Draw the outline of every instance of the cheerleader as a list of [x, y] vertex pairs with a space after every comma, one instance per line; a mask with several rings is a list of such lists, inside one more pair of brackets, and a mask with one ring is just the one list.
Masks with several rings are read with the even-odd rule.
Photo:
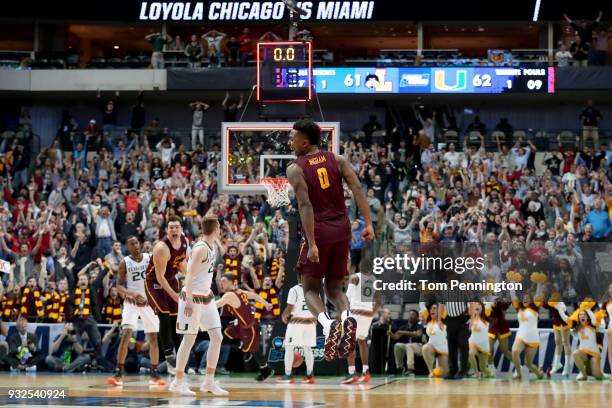
[[601, 307], [602, 311], [606, 312], [608, 318], [607, 335], [608, 351], [607, 349], [608, 360], [612, 371], [612, 282], [608, 288], [608, 300]]
[[518, 313], [518, 318], [519, 326], [512, 349], [512, 357], [516, 370], [513, 379], [522, 379], [522, 368], [520, 360], [521, 354], [525, 352], [524, 361], [530, 371], [536, 375], [539, 379], [543, 378], [543, 373], [533, 362], [535, 356], [539, 347], [539, 338], [538, 327], [539, 309], [542, 304], [542, 284], [538, 282], [536, 293], [534, 299], [528, 292], [524, 292], [522, 301], [519, 301], [514, 290], [510, 290], [513, 305]]
[[[552, 293], [553, 287], [548, 285], [548, 296], [547, 300], [544, 304], [544, 308], [548, 310], [552, 321], [555, 346], [553, 361], [550, 373], [556, 373], [563, 369], [562, 376], [569, 376], [571, 372], [572, 367], [570, 363], [571, 354], [570, 331], [570, 327], [561, 317], [556, 307], [559, 303], [560, 295], [557, 293]], [[564, 352], [565, 358], [565, 366], [561, 362], [562, 351]]]
[[579, 309], [571, 316], [567, 317], [565, 306], [562, 302], [557, 304], [557, 309], [562, 319], [575, 329], [579, 335], [579, 344], [578, 349], [574, 351], [573, 355], [576, 366], [579, 368], [580, 372], [576, 378], [577, 381], [585, 381], [591, 375], [599, 380], [603, 379], [603, 374], [601, 370], [601, 357], [599, 348], [597, 342], [597, 331], [603, 331], [603, 325], [598, 321], [590, 307], [583, 302]]
[[470, 365], [478, 378], [482, 377], [486, 378], [490, 377], [490, 372], [488, 368], [488, 360], [491, 355], [488, 333], [489, 329], [489, 323], [486, 317], [484, 308], [482, 303], [478, 302], [472, 302], [470, 309], [470, 318], [469, 325], [471, 332], [469, 339], [469, 357]]
[[[427, 365], [429, 372], [429, 377], [444, 377], [448, 372], [448, 348], [446, 327], [440, 314], [441, 309], [438, 304], [432, 304], [428, 310], [422, 311], [422, 319], [427, 322], [426, 327], [426, 333], [428, 337], [428, 342], [423, 346], [422, 351], [423, 357]], [[437, 360], [437, 369], [435, 367]]]
[[[509, 324], [505, 317], [506, 310], [510, 307], [511, 303], [504, 299], [498, 296], [485, 310], [489, 319], [489, 329], [488, 333], [490, 350], [494, 350], [495, 343], [499, 341], [499, 347], [503, 355], [508, 361], [512, 362], [512, 355], [509, 348], [509, 338], [511, 334]], [[490, 354], [489, 361], [489, 371], [492, 373], [496, 372], [493, 359], [493, 353]]]

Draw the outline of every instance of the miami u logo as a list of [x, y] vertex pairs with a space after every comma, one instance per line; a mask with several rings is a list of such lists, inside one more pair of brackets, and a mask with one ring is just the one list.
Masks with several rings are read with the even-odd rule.
[[187, 331], [189, 325], [187, 324], [184, 325], [184, 327], [181, 327], [181, 325], [177, 320], [176, 326], [176, 330], [179, 331]]
[[436, 90], [455, 92], [463, 90], [467, 88], [467, 70], [455, 70], [455, 83], [452, 85], [447, 85], [445, 75], [446, 77], [446, 70], [440, 69], [435, 71], [434, 81]]

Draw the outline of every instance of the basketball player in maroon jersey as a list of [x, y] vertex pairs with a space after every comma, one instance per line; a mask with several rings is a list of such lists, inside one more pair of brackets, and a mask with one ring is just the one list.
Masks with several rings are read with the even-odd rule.
[[[306, 304], [313, 315], [317, 317], [326, 334], [325, 351], [325, 358], [329, 361], [337, 357], [345, 358], [352, 353], [355, 347], [357, 323], [355, 319], [349, 315], [349, 302], [343, 290], [344, 278], [347, 273], [347, 264], [351, 234], [351, 228], [345, 203], [343, 179], [352, 192], [359, 210], [365, 221], [365, 227], [362, 233], [362, 238], [367, 241], [374, 239], [374, 233], [369, 206], [359, 179], [346, 159], [331, 152], [320, 151], [318, 147], [321, 139], [321, 129], [314, 121], [306, 119], [295, 122], [288, 143], [298, 158], [287, 168], [287, 176], [297, 198], [304, 236], [298, 261], [295, 269], [301, 275]], [[333, 303], [341, 318], [341, 322], [330, 319], [320, 295], [323, 278], [328, 299]]]
[[226, 273], [219, 280], [220, 291], [225, 294], [216, 302], [217, 309], [223, 307], [228, 314], [236, 318], [237, 324], [228, 326], [223, 332], [228, 338], [241, 340], [241, 350], [245, 353], [250, 353], [258, 364], [260, 369], [259, 374], [254, 378], [258, 381], [263, 381], [274, 375], [274, 370], [267, 365], [266, 359], [260, 350], [260, 346], [259, 333], [260, 329], [258, 321], [254, 317], [250, 303], [250, 299], [263, 304], [266, 310], [271, 310], [273, 306], [263, 298], [253, 292], [240, 290], [234, 286], [234, 276], [230, 273]]
[[186, 260], [188, 243], [182, 232], [181, 219], [175, 216], [170, 216], [167, 222], [167, 233], [165, 238], [157, 242], [153, 249], [151, 259], [146, 271], [145, 290], [148, 302], [159, 317], [160, 327], [159, 335], [162, 348], [170, 373], [174, 374], [175, 359], [173, 353], [173, 348], [179, 349], [180, 344], [179, 337], [176, 333], [176, 322], [178, 310], [178, 295], [180, 291], [179, 283], [176, 276], [180, 271], [185, 275], [187, 264]]

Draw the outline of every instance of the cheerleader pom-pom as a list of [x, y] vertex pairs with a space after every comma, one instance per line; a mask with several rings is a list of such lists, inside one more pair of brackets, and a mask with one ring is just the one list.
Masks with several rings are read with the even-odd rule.
[[583, 310], [589, 310], [593, 308], [596, 304], [595, 300], [594, 300], [591, 298], [585, 298], [581, 304], [580, 305], [580, 309]]
[[509, 271], [506, 275], [507, 280], [508, 280], [511, 282], [518, 283], [522, 281], [522, 277], [520, 274], [520, 273], [513, 271]]
[[545, 274], [543, 273], [537, 272], [533, 272], [530, 277], [531, 281], [532, 282], [537, 284], [538, 283], [543, 284], [546, 282], [547, 278]]

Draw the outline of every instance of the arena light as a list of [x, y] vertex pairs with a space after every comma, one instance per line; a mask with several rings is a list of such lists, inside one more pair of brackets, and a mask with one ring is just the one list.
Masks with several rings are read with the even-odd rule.
[[536, 0], [534, 9], [533, 20], [535, 22], [537, 22], [539, 17], [539, 13], [541, 4], [541, 0]]

